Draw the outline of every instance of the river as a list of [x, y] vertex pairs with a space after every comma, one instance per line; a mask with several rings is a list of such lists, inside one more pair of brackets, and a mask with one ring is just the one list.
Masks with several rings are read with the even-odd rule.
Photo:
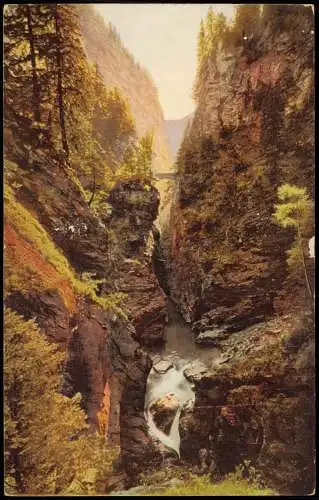
[[[153, 366], [148, 377], [145, 398], [145, 416], [149, 427], [149, 431], [151, 435], [162, 442], [166, 447], [176, 451], [179, 457], [180, 438], [179, 433], [179, 418], [182, 407], [188, 402], [191, 404], [195, 401], [195, 394], [193, 388], [193, 384], [185, 378], [184, 373], [185, 368], [195, 361], [199, 361], [209, 367], [219, 351], [215, 348], [201, 347], [195, 343], [192, 330], [188, 327], [170, 299], [168, 299], [168, 323], [165, 330], [165, 345], [155, 349], [149, 349], [148, 351], [153, 361]], [[170, 431], [168, 435], [156, 427], [149, 409], [152, 403], [169, 394], [174, 394], [179, 403], [179, 407], [175, 415]]]

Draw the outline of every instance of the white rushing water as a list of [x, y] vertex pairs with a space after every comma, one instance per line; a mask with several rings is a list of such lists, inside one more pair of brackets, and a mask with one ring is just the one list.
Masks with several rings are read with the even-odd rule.
[[[178, 367], [172, 366], [164, 373], [158, 373], [152, 368], [148, 378], [147, 388], [145, 398], [145, 414], [149, 427], [149, 431], [152, 436], [162, 442], [166, 447], [175, 451], [180, 457], [180, 446], [179, 421], [182, 408], [187, 402], [194, 401], [195, 395], [193, 388], [193, 384], [184, 378], [183, 372], [185, 368], [185, 362]], [[156, 427], [152, 416], [149, 410], [151, 404], [169, 393], [173, 393], [180, 404], [175, 415], [170, 431], [168, 435]]]
[[179, 425], [179, 421], [181, 410], [179, 407], [175, 415], [169, 435], [166, 434], [156, 427], [151, 414], [148, 410], [146, 416], [149, 427], [149, 431], [152, 436], [160, 440], [168, 449], [173, 449], [177, 454], [180, 458], [180, 444]]

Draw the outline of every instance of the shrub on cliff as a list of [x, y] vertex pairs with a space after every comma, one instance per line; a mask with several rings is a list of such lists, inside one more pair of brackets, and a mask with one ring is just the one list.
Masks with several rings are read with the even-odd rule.
[[116, 173], [115, 178], [116, 180], [141, 179], [150, 183], [153, 178], [152, 170], [153, 156], [154, 158], [153, 146], [154, 138], [153, 133], [146, 133], [138, 142], [129, 146], [126, 151], [121, 166]]
[[4, 361], [4, 409], [5, 431], [5, 486], [7, 494], [56, 494], [67, 488], [76, 477], [81, 482], [89, 468], [95, 469], [96, 480], [103, 478], [108, 472], [114, 452], [106, 448], [105, 443], [97, 436], [82, 436], [76, 440], [69, 439], [80, 431], [85, 431], [87, 425], [77, 397], [71, 399], [59, 394], [60, 378], [59, 374], [64, 355], [58, 351], [57, 346], [46, 341], [33, 321], [26, 321], [10, 309], [5, 309], [4, 316]]
[[274, 217], [276, 222], [284, 228], [291, 227], [295, 229], [295, 238], [292, 246], [287, 253], [287, 263], [290, 269], [290, 274], [297, 279], [303, 275], [305, 284], [312, 304], [313, 293], [311, 289], [306, 263], [304, 247], [308, 245], [307, 236], [307, 232], [309, 240], [309, 229], [312, 225], [313, 215], [313, 202], [310, 200], [305, 188], [287, 184], [278, 187], [278, 196], [280, 203], [275, 205], [275, 209]]
[[[56, 246], [44, 228], [16, 198], [14, 190], [7, 186], [4, 193], [5, 203], [5, 220], [13, 229], [29, 251], [24, 255], [24, 259], [14, 261], [14, 254], [17, 244], [9, 244], [6, 253], [6, 273], [5, 277], [6, 293], [16, 290], [24, 291], [40, 286], [40, 289], [51, 288], [57, 288], [60, 292], [68, 309], [69, 306], [63, 285], [67, 281], [77, 295], [86, 296], [105, 309], [112, 309], [122, 316], [126, 317], [119, 306], [124, 294], [111, 294], [107, 296], [98, 296], [96, 292], [99, 282], [91, 279], [79, 279], [63, 254]], [[35, 262], [30, 261], [30, 251], [33, 258], [39, 256]], [[55, 270], [54, 274], [49, 271], [49, 267]], [[43, 263], [42, 270], [40, 259]], [[11, 245], [13, 252], [11, 256]]]

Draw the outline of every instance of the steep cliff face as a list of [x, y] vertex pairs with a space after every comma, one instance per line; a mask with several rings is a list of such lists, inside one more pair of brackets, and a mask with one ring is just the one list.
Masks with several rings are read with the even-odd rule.
[[[37, 8], [13, 8], [7, 20], [7, 39], [6, 64], [16, 67], [15, 55], [11, 54], [11, 44], [23, 52], [26, 45], [26, 60], [33, 60], [32, 78], [27, 63], [20, 66], [16, 73], [7, 71], [6, 93], [5, 186], [5, 252], [6, 306], [27, 319], [34, 319], [43, 334], [65, 354], [63, 365], [55, 367], [62, 370], [59, 391], [69, 398], [81, 392], [81, 403], [86, 415], [90, 433], [97, 430], [108, 439], [108, 445], [120, 446], [122, 463], [127, 472], [142, 465], [154, 451], [144, 416], [144, 397], [146, 380], [152, 363], [143, 347], [162, 343], [166, 318], [166, 301], [151, 265], [154, 243], [152, 229], [159, 210], [159, 192], [151, 183], [152, 148], [147, 138], [139, 144], [139, 170], [134, 169], [137, 152], [134, 118], [140, 135], [153, 131], [158, 165], [166, 163], [165, 143], [161, 135], [163, 117], [153, 84], [125, 49], [112, 28], [108, 29], [87, 5], [80, 8], [89, 57], [98, 53], [98, 62], [105, 79], [105, 87], [98, 71], [91, 71], [85, 54], [79, 46], [82, 42], [76, 7], [44, 6], [45, 14]], [[34, 61], [34, 47], [23, 27], [30, 19], [44, 30], [36, 41], [38, 55]], [[38, 100], [32, 100], [32, 90], [21, 103], [18, 97], [21, 83], [30, 77]], [[60, 56], [71, 65], [56, 65], [58, 76], [49, 70], [51, 50], [47, 50], [47, 40], [53, 41], [52, 58]], [[115, 85], [122, 90], [132, 105], [132, 114], [119, 92], [108, 88]], [[44, 117], [48, 106], [46, 91], [52, 100], [47, 124]], [[72, 83], [67, 80], [70, 67], [75, 68]], [[43, 131], [35, 131], [31, 115]], [[55, 111], [60, 118], [58, 127], [54, 126]], [[29, 101], [34, 110], [31, 114], [27, 110]], [[66, 36], [61, 36], [61, 19]], [[83, 93], [77, 92], [80, 79]], [[18, 103], [19, 112], [11, 103]]]
[[[309, 494], [314, 486], [314, 337], [310, 302], [304, 282], [295, 282], [287, 293], [286, 300], [279, 309], [278, 300], [288, 275], [286, 252], [293, 240], [293, 233], [276, 225], [273, 218], [278, 186], [288, 183], [306, 187], [309, 195], [313, 193], [314, 167], [314, 149], [313, 14], [311, 9], [303, 6], [282, 6], [281, 22], [277, 15], [268, 17], [259, 33], [253, 37], [248, 33], [239, 45], [219, 46], [214, 58], [208, 59], [192, 125], [179, 152], [177, 192], [171, 213], [169, 278], [171, 295], [186, 320], [191, 323], [198, 341], [218, 347], [222, 354], [205, 374], [199, 373], [193, 378], [196, 388], [196, 401], [194, 409], [185, 411], [180, 424], [182, 457], [192, 462], [206, 441], [221, 406], [231, 407], [244, 428], [256, 438], [240, 452], [262, 471], [268, 482], [284, 493]], [[305, 252], [308, 275], [313, 276], [313, 262]], [[312, 226], [306, 236], [311, 237], [314, 231]]]
[[214, 58], [208, 61], [197, 108], [191, 129], [180, 152], [179, 171], [179, 193], [171, 216], [172, 224], [172, 291], [186, 319], [194, 321], [206, 313], [209, 320], [205, 326], [231, 325], [241, 327], [247, 322], [256, 321], [272, 313], [274, 297], [281, 287], [286, 274], [286, 251], [292, 240], [291, 232], [282, 230], [273, 222], [272, 215], [277, 198], [277, 187], [285, 182], [306, 186], [310, 195], [313, 189], [313, 142], [314, 138], [313, 81], [313, 15], [311, 9], [299, 6], [285, 6], [285, 26], [280, 26], [270, 15], [261, 32], [252, 39], [243, 40], [240, 46], [224, 48], [220, 45]]
[[119, 36], [110, 25], [106, 24], [102, 18], [92, 6], [79, 6], [81, 26], [85, 48], [89, 59], [97, 64], [107, 87], [118, 87], [128, 101], [136, 121], [137, 131], [140, 136], [153, 130], [154, 134], [154, 172], [168, 171], [171, 167], [171, 156], [166, 137], [163, 113], [159, 101], [155, 85], [147, 73], [133, 58], [122, 43]]

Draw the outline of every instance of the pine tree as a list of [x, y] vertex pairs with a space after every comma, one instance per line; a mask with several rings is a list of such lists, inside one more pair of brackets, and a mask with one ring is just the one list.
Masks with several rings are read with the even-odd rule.
[[47, 140], [45, 127], [42, 121], [42, 103], [45, 97], [46, 76], [42, 70], [40, 48], [42, 40], [44, 19], [43, 14], [44, 6], [37, 6], [29, 5], [9, 5], [5, 11], [4, 20], [4, 76], [5, 80], [4, 103], [4, 123], [14, 134], [15, 141], [10, 145], [12, 149], [16, 148], [14, 142], [21, 146], [31, 144], [35, 147], [39, 146], [44, 147]]
[[200, 30], [198, 35], [197, 46], [197, 65], [199, 66], [205, 54], [206, 50], [206, 40], [204, 24], [203, 20], [202, 18], [200, 25]]
[[150, 179], [152, 176], [153, 149], [154, 133], [147, 133], [141, 138], [139, 142], [139, 146], [137, 154], [137, 172], [142, 178], [146, 179]]
[[54, 58], [56, 63], [56, 78], [59, 121], [62, 148], [68, 158], [70, 151], [70, 147], [69, 142], [73, 140], [74, 144], [74, 132], [81, 119], [78, 113], [78, 109], [84, 106], [87, 97], [86, 86], [88, 75], [88, 68], [81, 37], [78, 13], [76, 9], [73, 5], [63, 4], [52, 4], [51, 7], [54, 16], [55, 34], [55, 43], [52, 47], [52, 52], [46, 55]]
[[80, 400], [77, 396], [71, 399], [59, 394], [61, 365], [64, 357], [55, 344], [49, 344], [42, 335], [33, 321], [26, 321], [10, 309], [5, 309], [4, 318], [4, 343], [5, 347], [4, 360], [4, 403], [5, 425], [5, 483], [7, 493], [35, 495], [42, 494], [46, 495], [59, 493], [69, 486], [74, 479], [83, 477], [88, 469], [93, 467], [100, 476], [107, 472], [115, 452], [106, 448], [98, 437], [83, 435], [77, 439], [72, 439], [87, 428], [84, 414], [80, 407]]
[[197, 103], [203, 85], [206, 78], [208, 59], [215, 59], [217, 50], [218, 43], [223, 42], [228, 28], [226, 18], [222, 13], [216, 15], [210, 6], [205, 21], [201, 20], [197, 43], [197, 67], [195, 81], [193, 88], [193, 98]]
[[34, 121], [40, 122], [40, 92], [37, 72], [37, 68], [35, 46], [35, 38], [31, 6], [29, 5], [25, 5], [26, 12], [27, 16], [27, 27], [28, 25], [27, 37], [29, 42], [30, 50], [30, 56], [32, 68], [32, 75], [33, 97], [33, 103]]
[[210, 53], [212, 46], [213, 28], [215, 15], [214, 11], [212, 7], [209, 7], [205, 22], [205, 28], [207, 39], [207, 49]]
[[275, 209], [274, 217], [276, 222], [284, 228], [291, 227], [295, 229], [295, 239], [292, 246], [288, 251], [288, 257], [287, 262], [292, 271], [297, 273], [302, 272], [304, 277], [309, 296], [312, 304], [312, 298], [313, 294], [308, 276], [305, 258], [304, 247], [308, 244], [305, 235], [313, 217], [313, 203], [308, 196], [305, 188], [301, 188], [293, 185], [286, 184], [278, 187], [278, 197], [281, 203], [275, 205]]

